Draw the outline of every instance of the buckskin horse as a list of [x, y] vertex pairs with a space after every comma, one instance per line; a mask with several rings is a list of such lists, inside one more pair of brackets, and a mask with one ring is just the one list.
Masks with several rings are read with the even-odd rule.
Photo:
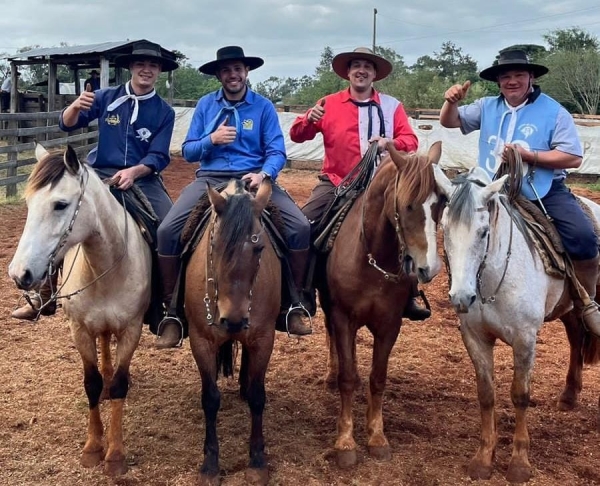
[[[69, 321], [73, 340], [83, 362], [84, 384], [89, 404], [89, 417], [87, 438], [80, 461], [84, 467], [94, 467], [104, 459], [104, 472], [112, 476], [126, 473], [127, 468], [123, 438], [123, 414], [128, 387], [128, 378], [131, 359], [140, 339], [144, 315], [150, 300], [151, 252], [137, 225], [92, 169], [79, 161], [70, 145], [64, 153], [56, 151], [49, 153], [38, 144], [35, 151], [38, 161], [29, 177], [25, 193], [28, 209], [27, 220], [15, 254], [9, 267], [9, 275], [22, 290], [36, 289], [64, 260], [62, 287], [53, 290], [54, 298], [63, 299], [63, 310]], [[103, 428], [99, 406], [102, 394], [110, 399], [111, 416], [107, 434], [107, 452], [103, 447]], [[116, 337], [115, 366], [111, 361], [110, 336]], [[100, 372], [98, 365], [98, 342], [100, 350]]]
[[185, 313], [189, 326], [190, 345], [201, 376], [202, 386], [202, 405], [205, 417], [204, 460], [200, 468], [199, 479], [200, 484], [214, 484], [219, 482], [219, 450], [216, 425], [221, 396], [217, 384], [218, 371], [222, 370], [225, 376], [233, 375], [233, 341], [239, 341], [242, 346], [241, 368], [239, 372], [240, 396], [247, 401], [251, 414], [251, 433], [249, 443], [250, 459], [245, 478], [253, 484], [267, 484], [268, 470], [265, 456], [262, 418], [266, 399], [264, 381], [274, 342], [276, 318], [279, 312], [281, 295], [281, 267], [279, 259], [260, 217], [270, 198], [272, 184], [266, 179], [260, 186], [254, 198], [240, 181], [233, 181], [220, 193], [209, 186], [208, 195], [212, 208], [212, 216], [187, 265], [185, 283]]
[[352, 401], [358, 377], [356, 365], [356, 336], [359, 328], [366, 325], [374, 338], [368, 394], [367, 421], [368, 449], [371, 456], [380, 459], [391, 458], [389, 443], [384, 433], [382, 406], [389, 356], [399, 334], [403, 312], [409, 298], [411, 284], [407, 275], [414, 268], [420, 282], [428, 282], [439, 272], [441, 265], [437, 250], [436, 235], [437, 218], [443, 207], [443, 201], [438, 195], [433, 173], [433, 165], [439, 161], [441, 154], [441, 142], [436, 142], [430, 149], [427, 155], [399, 153], [388, 143], [389, 156], [383, 160], [363, 193], [358, 197], [341, 225], [326, 263], [326, 277], [317, 277], [320, 300], [330, 340], [329, 383], [336, 373], [341, 403], [335, 447], [338, 466], [343, 468], [352, 466], [357, 462], [356, 444], [353, 435]]
[[[530, 395], [530, 379], [534, 364], [537, 334], [544, 322], [560, 318], [565, 325], [571, 348], [571, 357], [566, 386], [560, 397], [559, 408], [565, 410], [573, 408], [581, 388], [581, 369], [584, 362], [594, 363], [598, 361], [598, 339], [589, 337], [572, 309], [571, 296], [564, 278], [547, 274], [541, 257], [528, 234], [520, 214], [501, 191], [508, 174], [492, 182], [484, 170], [477, 167], [451, 182], [442, 171], [436, 169], [435, 176], [440, 189], [450, 201], [442, 216], [443, 238], [451, 284], [449, 294], [450, 300], [458, 314], [462, 338], [475, 369], [478, 397], [481, 413], [481, 429], [480, 446], [467, 468], [471, 479], [488, 479], [492, 476], [494, 454], [498, 439], [495, 410], [494, 371], [493, 349], [497, 338], [512, 347], [514, 367], [511, 395], [516, 417], [512, 455], [506, 476], [508, 482], [526, 482], [531, 478], [532, 470], [528, 455], [530, 442], [526, 416]], [[600, 217], [600, 206], [582, 197], [597, 221]]]

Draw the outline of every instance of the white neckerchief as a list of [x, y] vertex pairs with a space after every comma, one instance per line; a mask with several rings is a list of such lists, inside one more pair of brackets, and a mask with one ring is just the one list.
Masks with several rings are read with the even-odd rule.
[[155, 88], [147, 94], [139, 96], [130, 93], [130, 86], [131, 82], [128, 82], [125, 86], [125, 90], [127, 94], [120, 97], [113, 101], [107, 108], [108, 112], [112, 111], [128, 100], [131, 99], [133, 103], [133, 112], [130, 120], [130, 124], [132, 124], [137, 120], [139, 108], [139, 101], [143, 101], [155, 96], [156, 93]]
[[498, 158], [504, 149], [500, 145], [502, 128], [506, 116], [510, 115], [509, 124], [507, 130], [506, 137], [503, 142], [506, 144], [511, 143], [515, 132], [517, 120], [517, 111], [524, 107], [528, 102], [528, 97], [521, 104], [515, 107], [511, 106], [505, 99], [504, 101], [508, 110], [502, 114], [498, 129], [496, 140], [496, 145], [494, 149], [494, 153]]

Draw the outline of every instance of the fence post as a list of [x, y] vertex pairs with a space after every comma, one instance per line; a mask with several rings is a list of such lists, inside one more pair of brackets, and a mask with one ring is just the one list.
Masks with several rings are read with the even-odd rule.
[[[17, 175], [18, 166], [17, 168], [18, 152], [11, 152], [7, 154], [7, 159], [8, 163], [13, 162], [13, 164], [9, 164], [7, 171], [7, 178], [12, 177]], [[17, 183], [13, 184], [8, 184], [6, 187], [6, 199], [17, 196]], [[8, 129], [16, 129], [18, 126], [18, 120], [12, 120], [8, 122]], [[14, 136], [8, 138], [8, 146], [16, 145], [18, 142], [18, 137]]]

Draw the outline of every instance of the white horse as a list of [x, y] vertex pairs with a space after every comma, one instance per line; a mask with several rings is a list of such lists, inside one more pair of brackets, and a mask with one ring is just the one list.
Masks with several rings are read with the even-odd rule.
[[[561, 318], [566, 326], [571, 346], [571, 362], [566, 386], [558, 405], [563, 409], [573, 408], [580, 390], [585, 331], [575, 316], [567, 282], [563, 279], [547, 275], [540, 257], [527, 236], [519, 213], [513, 209], [505, 196], [499, 193], [507, 176], [492, 182], [484, 170], [477, 168], [451, 182], [440, 169], [436, 168], [436, 180], [441, 191], [448, 197], [449, 203], [442, 217], [444, 248], [447, 256], [449, 276], [451, 283], [449, 297], [459, 316], [461, 336], [475, 368], [482, 423], [480, 445], [468, 468], [471, 479], [490, 479], [493, 467], [492, 462], [498, 438], [494, 408], [495, 399], [493, 349], [497, 338], [513, 348], [514, 371], [511, 392], [516, 418], [512, 455], [506, 478], [511, 482], [524, 482], [529, 480], [532, 472], [528, 457], [529, 443], [526, 416], [530, 395], [530, 379], [534, 363], [537, 333], [545, 321]], [[586, 360], [592, 362], [596, 359], [596, 339], [587, 339], [588, 345]], [[592, 210], [596, 220], [600, 219], [600, 207], [591, 201], [583, 200]]]
[[[151, 252], [137, 225], [92, 169], [79, 161], [74, 150], [69, 146], [65, 152], [47, 152], [39, 145], [36, 149], [37, 163], [29, 178], [25, 194], [28, 208], [27, 221], [17, 249], [9, 268], [9, 275], [22, 290], [35, 289], [64, 260], [63, 279], [58, 298], [64, 297], [63, 309], [70, 322], [72, 337], [83, 362], [85, 389], [90, 407], [87, 440], [82, 453], [81, 462], [84, 467], [94, 467], [105, 458], [104, 473], [113, 476], [127, 472], [123, 439], [122, 423], [124, 404], [128, 389], [128, 372], [132, 356], [140, 339], [144, 314], [150, 302]], [[103, 446], [103, 428], [99, 407], [101, 395], [111, 399], [111, 417], [107, 435], [107, 450], [105, 456]], [[110, 341], [113, 334], [116, 339], [116, 353], [114, 366], [111, 360]], [[100, 348], [100, 372], [98, 366], [97, 340]]]

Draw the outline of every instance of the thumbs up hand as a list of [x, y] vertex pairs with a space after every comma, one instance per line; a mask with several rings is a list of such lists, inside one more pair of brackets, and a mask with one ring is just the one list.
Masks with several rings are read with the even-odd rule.
[[451, 87], [445, 92], [444, 96], [445, 100], [449, 103], [454, 104], [461, 100], [465, 99], [469, 90], [471, 83], [470, 81], [466, 81], [463, 85], [457, 84]]
[[232, 143], [236, 139], [237, 133], [236, 128], [232, 126], [228, 126], [229, 117], [226, 117], [225, 119], [210, 136], [213, 145], [219, 145]]
[[77, 108], [81, 110], [86, 111], [90, 110], [95, 98], [95, 95], [93, 91], [90, 83], [87, 83], [84, 90], [73, 104]]
[[324, 108], [326, 99], [321, 99], [309, 112], [307, 118], [309, 122], [314, 123], [318, 122], [322, 118], [325, 113], [325, 109]]

